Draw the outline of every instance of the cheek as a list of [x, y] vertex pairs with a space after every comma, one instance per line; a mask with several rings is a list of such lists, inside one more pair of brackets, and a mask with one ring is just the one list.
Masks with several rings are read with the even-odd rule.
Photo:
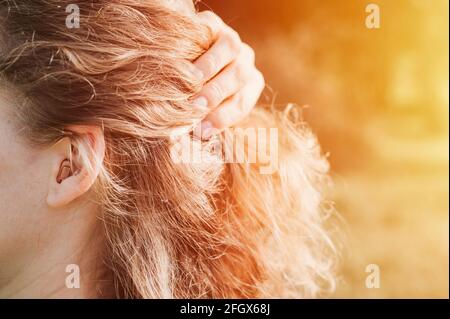
[[0, 129], [0, 262], [6, 258], [14, 258], [14, 254], [18, 254], [35, 240], [39, 230], [40, 218], [43, 214], [45, 207], [46, 190], [45, 171], [33, 151], [18, 143], [15, 138], [7, 134]]
[[34, 155], [32, 150], [28, 149], [23, 145], [17, 142], [15, 138], [6, 132], [0, 132], [0, 207], [2, 216], [11, 215], [10, 211], [16, 213], [18, 207], [26, 206], [32, 202], [34, 197], [31, 191], [35, 190], [36, 177], [40, 175], [34, 166], [33, 161]]

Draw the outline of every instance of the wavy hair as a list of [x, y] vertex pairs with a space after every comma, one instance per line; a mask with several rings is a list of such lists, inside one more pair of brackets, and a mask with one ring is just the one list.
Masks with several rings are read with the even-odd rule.
[[272, 175], [260, 174], [258, 163], [227, 163], [223, 160], [229, 152], [237, 152], [222, 134], [213, 139], [222, 145], [222, 153], [212, 152], [211, 141], [193, 141], [204, 145], [202, 151], [218, 160], [202, 163], [175, 163], [171, 155], [174, 134], [183, 128], [188, 132], [208, 111], [193, 108], [189, 100], [199, 92], [201, 85], [193, 76], [191, 63], [211, 45], [211, 31], [197, 21], [194, 12], [174, 7], [173, 1], [104, 0], [96, 1], [79, 0], [80, 28], [69, 29], [66, 25], [67, 14], [65, 10], [72, 0], [0, 0], [0, 80], [18, 91], [19, 106], [16, 113], [24, 134], [33, 145], [49, 145], [68, 135], [72, 139], [81, 161], [90, 150], [81, 137], [66, 129], [71, 125], [94, 125], [104, 128], [106, 152], [102, 170], [93, 191], [101, 213], [107, 248], [103, 256], [105, 265], [112, 270], [117, 298], [241, 298], [264, 297], [315, 297], [334, 288], [335, 249], [326, 227], [330, 209], [324, 209], [328, 164], [322, 155], [314, 136], [301, 119], [293, 117], [295, 107], [279, 111], [259, 106], [239, 127], [273, 127], [278, 129], [278, 170]]

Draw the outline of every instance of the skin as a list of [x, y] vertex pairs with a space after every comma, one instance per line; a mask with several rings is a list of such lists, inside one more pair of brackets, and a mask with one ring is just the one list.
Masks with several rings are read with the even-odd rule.
[[258, 100], [265, 85], [263, 74], [255, 67], [255, 53], [251, 47], [242, 42], [237, 32], [228, 26], [216, 15], [210, 11], [199, 12], [200, 19], [212, 30], [215, 41], [211, 48], [194, 63], [203, 76], [205, 84], [202, 90], [194, 100], [194, 104], [200, 107], [209, 107], [211, 111], [194, 132], [197, 136], [206, 139], [241, 120], [250, 113]]
[[[64, 139], [54, 145], [44, 148], [31, 147], [18, 134], [11, 111], [15, 102], [6, 92], [0, 92], [0, 202], [2, 206], [0, 213], [0, 298], [43, 297], [83, 297], [106, 296], [98, 290], [107, 291], [108, 278], [99, 258], [103, 240], [95, 206], [91, 201], [89, 191], [98, 175], [100, 163], [92, 159], [96, 166], [93, 172], [88, 172], [84, 167], [77, 167], [77, 173], [67, 177], [61, 183], [57, 183], [57, 175], [63, 161], [69, 157], [71, 143], [70, 139]], [[95, 157], [101, 158], [104, 151], [103, 136], [100, 129], [93, 127], [70, 127], [95, 141]], [[80, 289], [68, 289], [65, 284], [67, 276], [66, 267], [71, 264], [77, 264], [82, 269]]]
[[[92, 199], [92, 189], [101, 168], [105, 148], [103, 132], [98, 128], [87, 126], [73, 126], [67, 129], [77, 132], [91, 144], [93, 151], [89, 160], [93, 170], [89, 170], [80, 163], [73, 163], [73, 172], [58, 183], [58, 174], [65, 161], [70, 158], [70, 150], [77, 147], [68, 137], [53, 145], [43, 148], [31, 147], [19, 134], [14, 119], [15, 100], [12, 91], [0, 86], [0, 294], [0, 298], [77, 298], [112, 297], [111, 276], [102, 264], [101, 255], [104, 239], [97, 209]], [[248, 114], [255, 105], [264, 86], [264, 80], [254, 64], [254, 53], [246, 44], [242, 43], [237, 33], [211, 12], [201, 12], [199, 17], [212, 29], [215, 39], [214, 45], [194, 63], [205, 83], [204, 88], [192, 103], [210, 108], [211, 112], [202, 122], [196, 133], [202, 138], [209, 138], [212, 134], [236, 123]], [[65, 281], [71, 273], [65, 268], [74, 263], [80, 267], [80, 288], [68, 288]]]

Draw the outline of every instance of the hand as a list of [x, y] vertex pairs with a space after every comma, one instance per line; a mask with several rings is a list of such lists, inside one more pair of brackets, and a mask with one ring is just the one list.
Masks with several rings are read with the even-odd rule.
[[199, 18], [211, 29], [214, 42], [210, 49], [193, 63], [201, 73], [205, 84], [201, 91], [193, 100], [194, 105], [200, 107], [207, 107], [212, 110], [194, 131], [195, 136], [206, 140], [216, 133], [235, 124], [248, 115], [256, 104], [265, 85], [263, 74], [255, 67], [255, 55], [253, 49], [241, 41], [238, 33], [224, 23], [217, 15], [210, 11], [198, 12]]

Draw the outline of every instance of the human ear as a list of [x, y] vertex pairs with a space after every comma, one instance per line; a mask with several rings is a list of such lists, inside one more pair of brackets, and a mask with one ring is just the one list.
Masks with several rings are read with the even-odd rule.
[[52, 207], [61, 207], [67, 205], [88, 192], [96, 180], [100, 172], [102, 166], [105, 150], [104, 134], [101, 128], [94, 126], [85, 126], [78, 125], [69, 127], [65, 130], [72, 133], [70, 137], [65, 137], [50, 148], [52, 162], [51, 167], [49, 190], [47, 197], [47, 204]]

